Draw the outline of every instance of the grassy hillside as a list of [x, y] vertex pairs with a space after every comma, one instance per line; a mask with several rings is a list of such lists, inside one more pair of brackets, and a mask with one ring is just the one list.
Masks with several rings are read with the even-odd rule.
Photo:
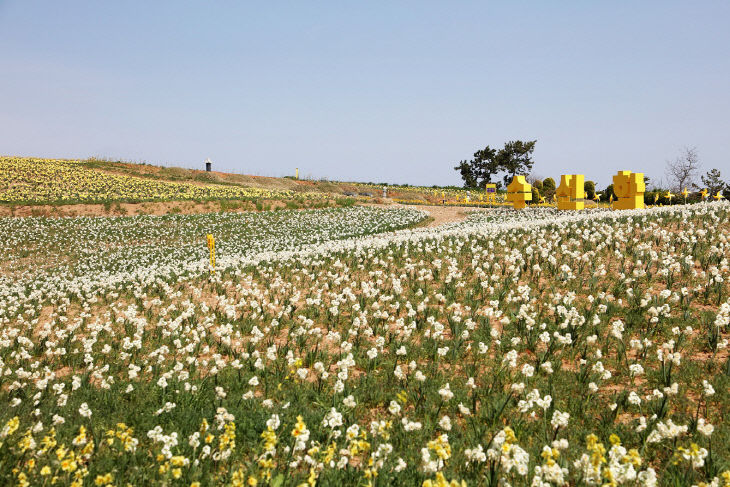
[[[8, 206], [128, 204], [147, 202], [237, 202], [232, 206], [246, 209], [276, 207], [313, 207], [331, 204], [342, 206], [337, 200], [346, 197], [372, 202], [380, 202], [383, 186], [378, 184], [304, 180], [256, 176], [162, 166], [96, 159], [80, 160], [50, 159], [4, 156], [0, 158], [0, 203]], [[462, 189], [404, 186], [388, 186], [388, 197], [400, 202], [423, 203], [439, 203], [444, 199], [452, 203], [464, 201], [467, 193]], [[478, 195], [472, 194], [472, 200], [478, 200]]]
[[[232, 186], [240, 186], [278, 191], [334, 193], [344, 195], [349, 194], [360, 197], [381, 197], [384, 184], [303, 179], [295, 179], [291, 177], [278, 178], [274, 177], [248, 175], [172, 167], [164, 167], [152, 165], [93, 159], [83, 161], [87, 167], [107, 172], [131, 176], [169, 181], [188, 182], [192, 181], [204, 184], [216, 184]], [[396, 199], [435, 202], [445, 198], [450, 201], [463, 200], [468, 192], [459, 188], [426, 187], [406, 185], [388, 185], [388, 197]]]

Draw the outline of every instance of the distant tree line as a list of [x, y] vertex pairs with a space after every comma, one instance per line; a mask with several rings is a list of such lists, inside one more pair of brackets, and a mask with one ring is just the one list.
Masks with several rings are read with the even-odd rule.
[[[697, 182], [700, 165], [699, 156], [696, 147], [685, 147], [676, 158], [666, 163], [666, 175], [668, 183], [664, 184], [660, 181], [650, 185], [652, 179], [645, 175], [646, 192], [645, 197], [646, 204], [675, 204], [696, 202], [702, 199], [699, 191], [706, 189], [708, 199], [720, 192], [726, 199], [730, 199], [730, 184], [724, 181], [719, 169], [711, 169], [705, 174], [699, 177], [701, 184]], [[495, 183], [499, 189], [508, 184], [516, 174], [530, 174], [534, 164], [532, 157], [537, 140], [525, 142], [518, 140], [507, 142], [502, 149], [497, 150], [488, 146], [475, 152], [471, 160], [462, 160], [454, 169], [459, 172], [464, 183], [463, 187], [469, 189], [483, 189], [486, 183]], [[541, 197], [551, 201], [556, 191], [556, 181], [549, 177], [542, 180], [534, 176], [529, 176], [528, 181], [532, 184], [533, 204], [540, 202]], [[584, 182], [584, 191], [587, 199], [594, 200], [597, 193], [595, 182], [588, 180]], [[599, 193], [599, 200], [606, 202], [616, 198], [612, 183]], [[689, 194], [686, 199], [681, 193], [686, 187]], [[497, 180], [501, 173], [502, 181]]]

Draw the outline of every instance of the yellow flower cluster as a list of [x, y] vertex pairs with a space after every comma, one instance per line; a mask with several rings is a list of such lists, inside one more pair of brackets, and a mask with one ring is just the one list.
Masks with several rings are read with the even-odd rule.
[[172, 200], [280, 198], [291, 197], [294, 193], [284, 190], [269, 190], [230, 185], [196, 184], [189, 182], [174, 182], [117, 174], [94, 169], [87, 166], [83, 161], [70, 160], [0, 157], [0, 201], [10, 203], [69, 202], [136, 201], [167, 201]]
[[448, 437], [444, 434], [440, 434], [436, 439], [429, 441], [427, 445], [429, 450], [433, 451], [439, 459], [444, 460], [448, 460], [451, 456], [451, 447], [448, 441]]
[[[19, 486], [27, 486], [38, 483], [44, 483], [46, 479], [50, 479], [50, 484], [55, 484], [62, 480], [74, 487], [80, 487], [89, 473], [87, 466], [95, 450], [94, 441], [89, 436], [85, 427], [81, 426], [77, 435], [72, 441], [72, 448], [67, 448], [65, 444], [58, 444], [55, 428], [51, 428], [38, 444], [33, 437], [32, 429], [27, 429], [10, 450], [18, 453], [22, 453], [26, 460], [12, 470]], [[0, 437], [6, 438], [12, 436], [19, 427], [19, 419], [15, 417], [9, 420], [0, 432]], [[98, 476], [95, 481], [95, 485], [108, 485], [114, 481], [110, 474]]]
[[106, 435], [106, 442], [108, 446], [114, 446], [116, 440], [119, 440], [122, 449], [126, 452], [135, 452], [138, 442], [138, 440], [133, 437], [133, 429], [122, 423], [117, 423], [117, 427], [116, 430], [112, 429], [107, 430]]
[[466, 487], [467, 483], [463, 480], [460, 482], [453, 479], [449, 482], [441, 471], [436, 473], [436, 478], [432, 480], [428, 479], [423, 482], [423, 487]]

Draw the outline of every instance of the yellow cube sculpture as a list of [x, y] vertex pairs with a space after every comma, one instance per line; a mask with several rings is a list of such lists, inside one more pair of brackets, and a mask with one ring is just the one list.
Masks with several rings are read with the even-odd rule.
[[580, 174], [574, 174], [570, 175], [561, 175], [561, 182], [556, 191], [558, 210], [580, 210], [584, 209], [584, 175]]
[[617, 200], [613, 202], [613, 209], [619, 210], [636, 209], [641, 209], [645, 208], [644, 201], [645, 186], [643, 173], [633, 173], [630, 171], [619, 171], [618, 174], [613, 176], [613, 192], [617, 195]]
[[526, 201], [532, 201], [532, 186], [526, 182], [524, 175], [515, 175], [511, 183], [507, 187], [507, 200], [513, 204], [513, 208], [518, 209], [524, 209], [526, 206]]

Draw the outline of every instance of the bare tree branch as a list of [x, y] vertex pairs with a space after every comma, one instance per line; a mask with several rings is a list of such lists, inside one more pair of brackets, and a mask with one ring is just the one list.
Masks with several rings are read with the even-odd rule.
[[697, 188], [695, 180], [697, 172], [700, 166], [699, 159], [696, 147], [685, 147], [677, 158], [673, 161], [667, 161], [666, 175], [668, 179], [668, 183], [673, 186], [670, 189], [678, 192], [687, 187]]

